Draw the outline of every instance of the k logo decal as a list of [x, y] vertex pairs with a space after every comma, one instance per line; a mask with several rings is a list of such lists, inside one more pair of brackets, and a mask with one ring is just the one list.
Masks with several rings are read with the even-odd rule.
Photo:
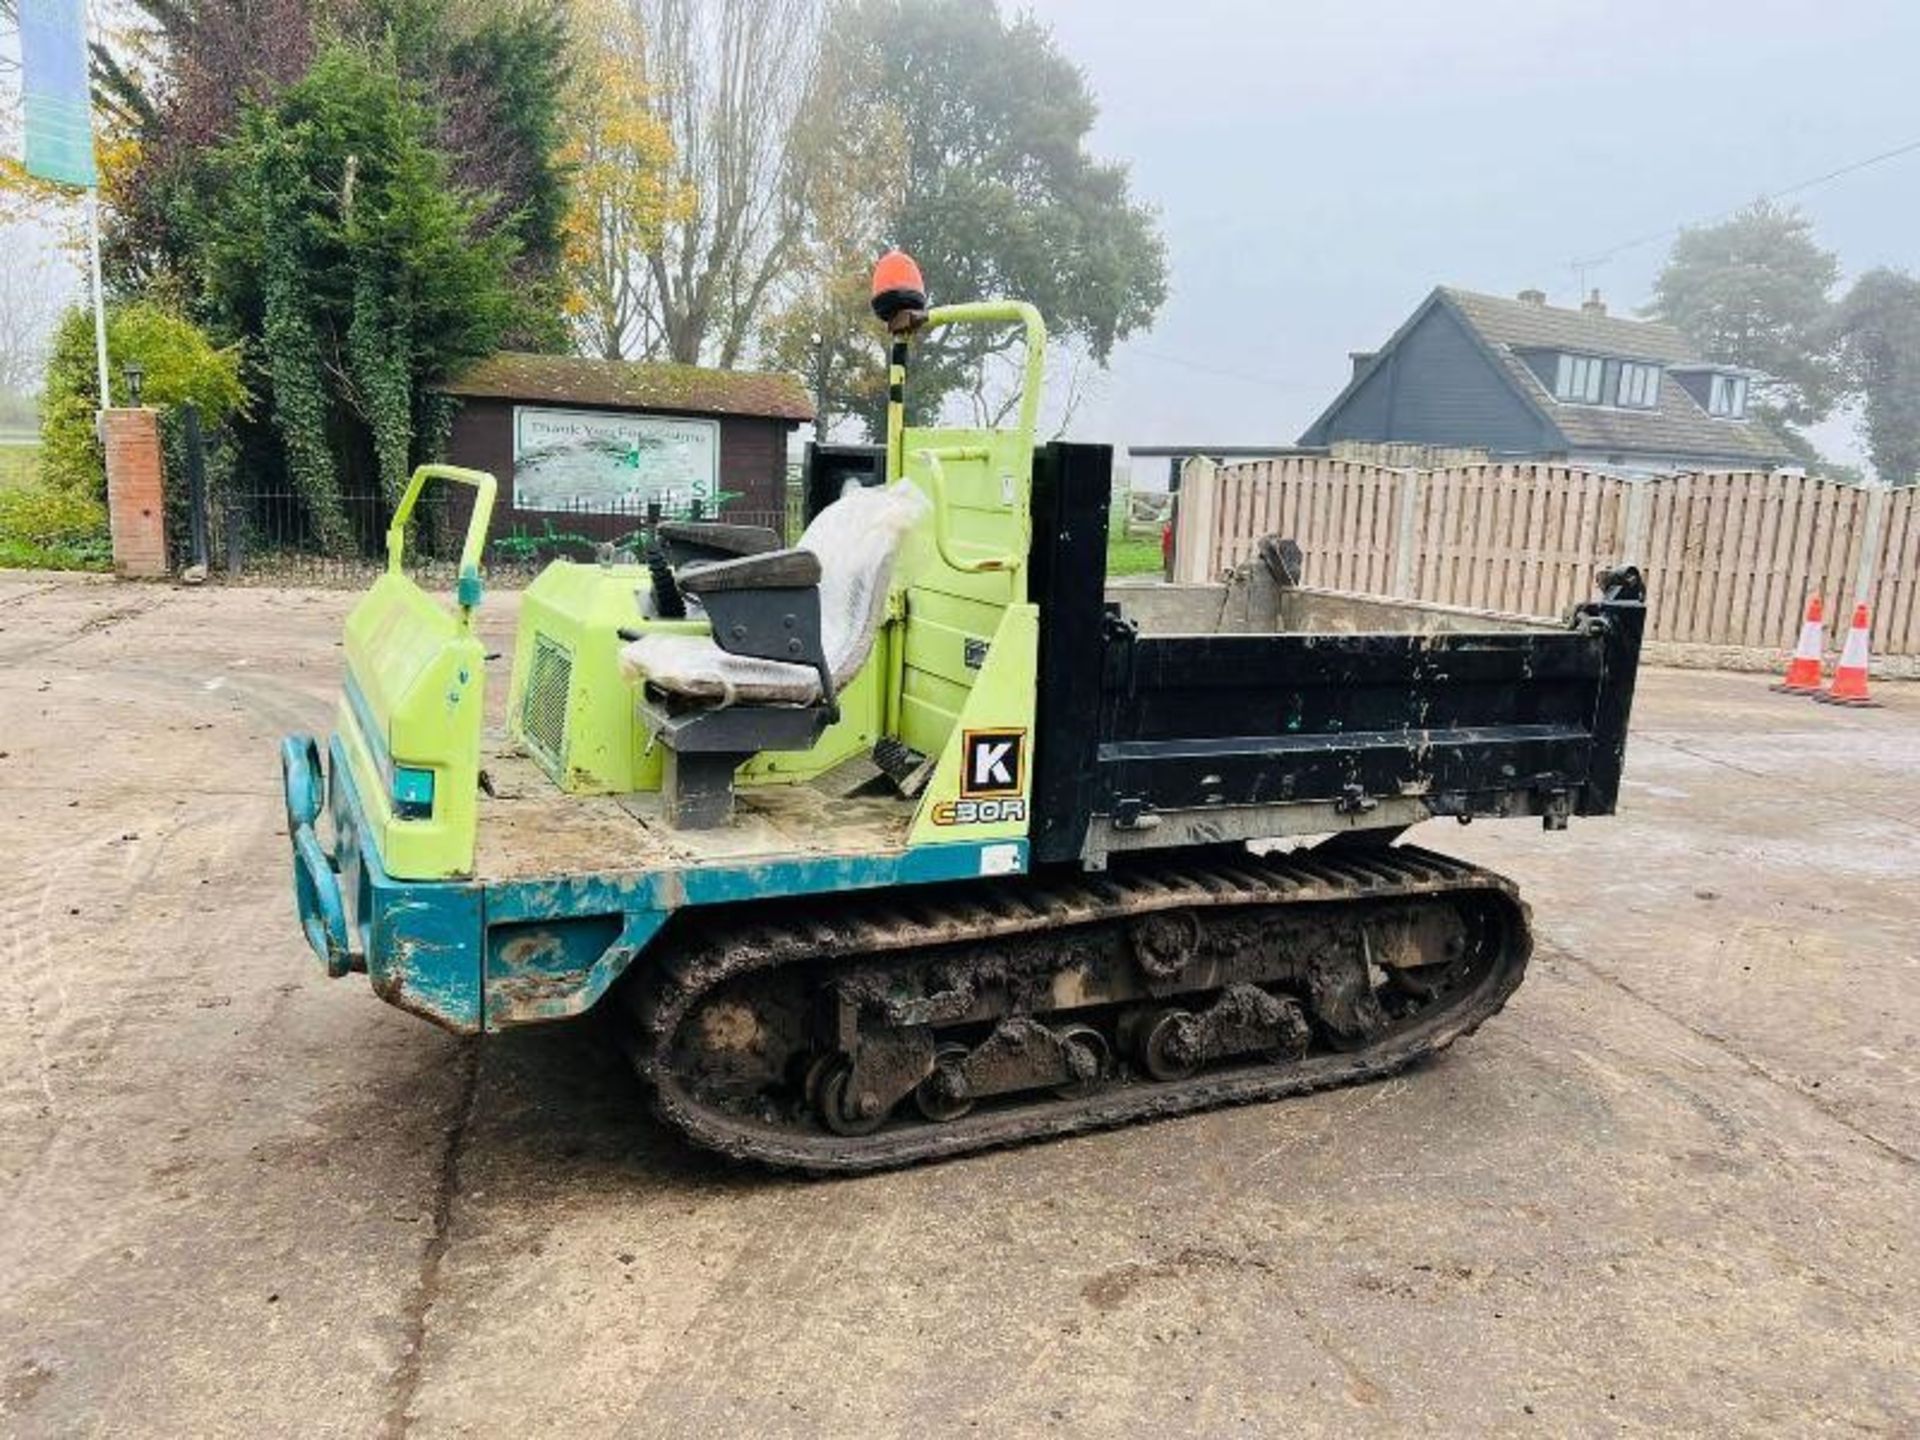
[[974, 749], [972, 759], [972, 778], [969, 789], [999, 789], [1013, 786], [1016, 782], [1009, 763], [1014, 741], [984, 741]]
[[963, 746], [964, 771], [961, 782], [961, 796], [969, 798], [1017, 795], [1023, 790], [1025, 730], [966, 731]]

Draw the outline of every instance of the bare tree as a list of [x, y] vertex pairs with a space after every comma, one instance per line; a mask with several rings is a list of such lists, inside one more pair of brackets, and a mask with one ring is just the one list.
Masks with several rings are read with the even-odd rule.
[[660, 245], [665, 225], [683, 211], [689, 197], [674, 189], [672, 140], [666, 125], [650, 103], [649, 48], [629, 0], [569, 0], [573, 52], [565, 107], [566, 139], [560, 157], [571, 175], [571, 203], [563, 225], [563, 268], [568, 287], [565, 313], [582, 353], [617, 361], [645, 349], [652, 252]]
[[761, 322], [805, 234], [808, 153], [799, 119], [819, 56], [823, 17], [821, 0], [635, 0], [650, 54], [651, 102], [673, 138], [675, 188], [688, 199], [649, 252], [643, 307], [646, 350], [674, 361], [734, 366]]
[[0, 226], [0, 391], [24, 394], [38, 392], [51, 334], [71, 293], [71, 273], [46, 236], [24, 224]]
[[[19, 48], [21, 40], [18, 18], [18, 0], [0, 0], [0, 106], [10, 122], [20, 103], [19, 87], [20, 65]], [[10, 133], [13, 126], [9, 123], [7, 129]], [[9, 153], [15, 147], [9, 144]], [[11, 132], [6, 138], [12, 139]]]
[[[1018, 409], [1025, 382], [1024, 347], [998, 343], [984, 356], [969, 387], [950, 398], [945, 408], [953, 419], [964, 418], [978, 428], [999, 428], [1009, 423]], [[1082, 405], [1103, 389], [1104, 370], [1080, 345], [1070, 340], [1049, 345], [1044, 365], [1039, 432], [1049, 439], [1063, 439]]]

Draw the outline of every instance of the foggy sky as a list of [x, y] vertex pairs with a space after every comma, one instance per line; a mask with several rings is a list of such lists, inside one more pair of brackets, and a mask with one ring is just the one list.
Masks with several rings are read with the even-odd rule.
[[[1578, 299], [1572, 261], [1920, 138], [1920, 4], [1915, 0], [1835, 0], [1818, 6], [1774, 0], [1584, 0], [1368, 0], [1364, 3], [1234, 4], [1224, 0], [1032, 0], [1030, 8], [1086, 74], [1103, 108], [1092, 146], [1103, 157], [1130, 161], [1136, 194], [1160, 208], [1174, 291], [1151, 334], [1117, 350], [1111, 374], [1075, 417], [1073, 435], [1115, 443], [1291, 443], [1333, 396], [1349, 373], [1348, 350], [1376, 348], [1437, 282], [1504, 294], [1539, 285], [1556, 305]], [[1920, 151], [1795, 196], [1849, 276], [1882, 263], [1920, 270]], [[1644, 305], [1667, 245], [1663, 240], [1621, 254], [1587, 275], [1617, 314]], [[1817, 433], [1829, 453], [1858, 454], [1844, 423]]]
[[[1124, 346], [1075, 415], [1072, 435], [1115, 443], [1292, 443], [1348, 376], [1348, 350], [1376, 348], [1438, 282], [1505, 294], [1537, 285], [1558, 305], [1578, 301], [1573, 262], [1646, 234], [1734, 209], [1759, 195], [1920, 138], [1920, 0], [1665, 0], [1367, 0], [1261, 4], [1213, 0], [1024, 0], [1088, 77], [1102, 107], [1092, 146], [1102, 157], [1130, 163], [1136, 195], [1157, 206], [1169, 249], [1171, 296], [1151, 333]], [[1795, 196], [1849, 276], [1882, 263], [1920, 271], [1920, 151]], [[1617, 314], [1644, 305], [1667, 241], [1632, 248], [1587, 273]], [[1844, 419], [1815, 432], [1822, 447], [1847, 460], [1860, 452]]]

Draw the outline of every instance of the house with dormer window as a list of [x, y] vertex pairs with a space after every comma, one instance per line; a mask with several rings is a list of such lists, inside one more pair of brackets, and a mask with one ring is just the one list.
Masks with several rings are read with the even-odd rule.
[[1772, 469], [1797, 463], [1778, 436], [1747, 409], [1754, 372], [1705, 361], [1679, 332], [1667, 324], [1610, 315], [1597, 290], [1576, 309], [1549, 305], [1543, 291], [1527, 289], [1511, 300], [1445, 286], [1435, 289], [1380, 349], [1352, 354], [1352, 375], [1337, 397], [1300, 438], [1302, 446], [1323, 447], [1346, 441], [1482, 449], [1494, 460], [1547, 461], [1618, 473], [1664, 473], [1713, 469]]

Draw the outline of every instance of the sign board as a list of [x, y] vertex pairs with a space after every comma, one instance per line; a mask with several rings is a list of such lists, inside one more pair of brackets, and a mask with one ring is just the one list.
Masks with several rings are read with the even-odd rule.
[[19, 13], [26, 169], [33, 177], [86, 189], [96, 184], [86, 54], [84, 0], [19, 0]]
[[696, 501], [711, 516], [723, 498], [719, 486], [720, 425], [718, 421], [601, 411], [584, 411], [518, 406], [514, 408], [513, 505], [518, 511], [641, 514], [653, 503], [670, 515], [685, 514]]

